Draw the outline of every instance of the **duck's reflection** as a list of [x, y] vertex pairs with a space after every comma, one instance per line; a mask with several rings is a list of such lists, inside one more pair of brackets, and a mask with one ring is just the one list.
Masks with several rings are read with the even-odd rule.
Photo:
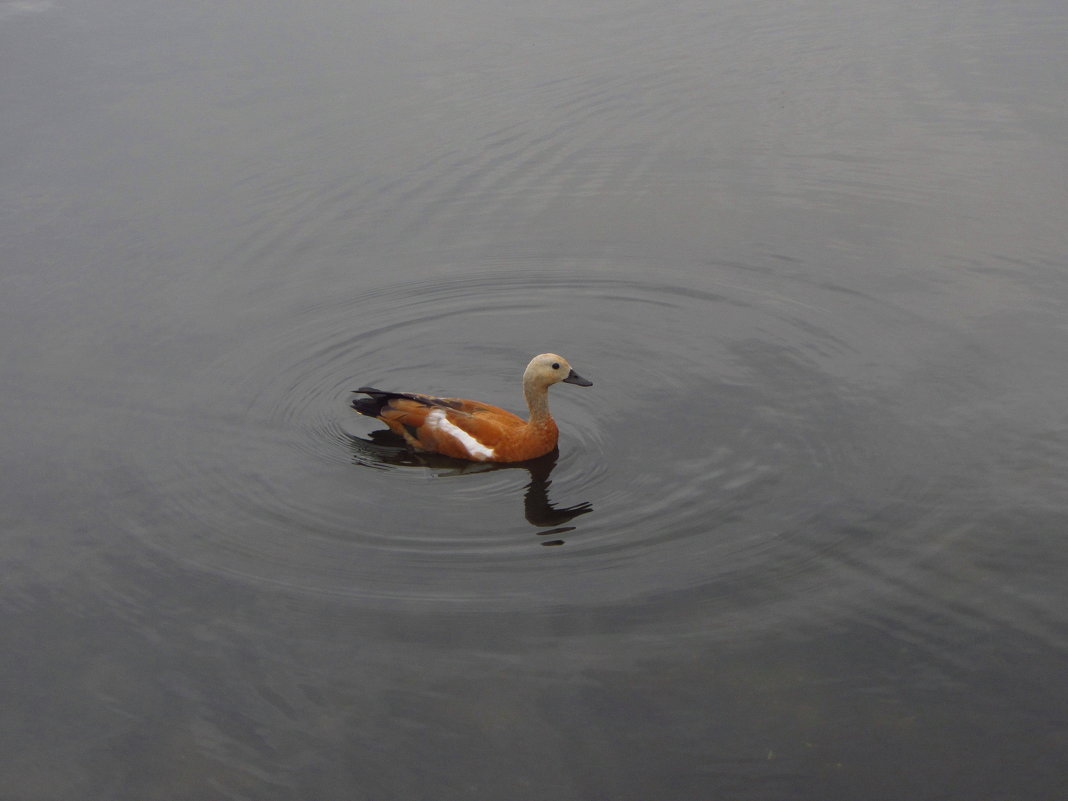
[[[429, 453], [419, 453], [410, 449], [400, 437], [387, 430], [375, 430], [366, 438], [349, 435], [355, 462], [364, 466], [382, 469], [388, 466], [412, 466], [427, 467], [449, 474], [461, 474], [520, 469], [529, 472], [530, 481], [524, 488], [524, 517], [533, 526], [547, 530], [538, 532], [539, 536], [549, 537], [575, 530], [575, 526], [565, 525], [575, 518], [592, 511], [593, 507], [588, 501], [563, 508], [553, 505], [549, 498], [550, 476], [557, 462], [559, 452], [556, 448], [548, 454], [525, 462], [503, 464], [471, 462]], [[561, 545], [564, 541], [557, 538], [544, 540], [542, 545]]]

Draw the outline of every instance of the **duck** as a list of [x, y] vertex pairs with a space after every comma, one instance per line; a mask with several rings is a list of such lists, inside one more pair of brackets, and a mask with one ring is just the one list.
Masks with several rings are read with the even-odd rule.
[[353, 399], [351, 406], [357, 413], [381, 420], [414, 450], [478, 462], [520, 462], [534, 459], [554, 451], [557, 446], [559, 430], [548, 409], [548, 388], [561, 382], [584, 387], [592, 386], [592, 382], [577, 374], [564, 357], [554, 353], [542, 353], [531, 358], [523, 374], [523, 391], [529, 413], [527, 420], [507, 410], [479, 401], [404, 392], [389, 392], [364, 385], [353, 392], [369, 397]]

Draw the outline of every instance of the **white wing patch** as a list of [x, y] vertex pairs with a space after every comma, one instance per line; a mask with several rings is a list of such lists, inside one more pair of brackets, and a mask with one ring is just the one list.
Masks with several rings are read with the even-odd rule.
[[427, 415], [426, 423], [433, 430], [448, 434], [460, 443], [467, 451], [470, 457], [474, 459], [491, 460], [495, 454], [494, 449], [485, 446], [467, 432], [458, 427], [447, 419], [445, 409], [434, 409]]

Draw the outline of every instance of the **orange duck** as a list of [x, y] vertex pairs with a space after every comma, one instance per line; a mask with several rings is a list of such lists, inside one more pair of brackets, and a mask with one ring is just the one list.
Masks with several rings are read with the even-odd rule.
[[509, 411], [473, 400], [443, 398], [421, 394], [389, 392], [363, 386], [355, 391], [371, 397], [353, 400], [352, 406], [358, 413], [379, 419], [416, 450], [481, 462], [518, 462], [536, 458], [552, 451], [557, 446], [558, 428], [548, 410], [548, 388], [554, 383], [563, 382], [589, 387], [593, 383], [576, 374], [564, 358], [553, 353], [535, 355], [526, 368], [523, 379], [524, 394], [530, 414], [529, 420], [525, 420]]

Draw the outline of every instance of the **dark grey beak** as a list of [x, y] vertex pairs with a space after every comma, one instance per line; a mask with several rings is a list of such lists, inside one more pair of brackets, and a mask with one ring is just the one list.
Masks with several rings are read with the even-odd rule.
[[563, 382], [587, 387], [592, 386], [592, 382], [580, 376], [573, 369], [569, 371], [568, 376], [563, 379]]

